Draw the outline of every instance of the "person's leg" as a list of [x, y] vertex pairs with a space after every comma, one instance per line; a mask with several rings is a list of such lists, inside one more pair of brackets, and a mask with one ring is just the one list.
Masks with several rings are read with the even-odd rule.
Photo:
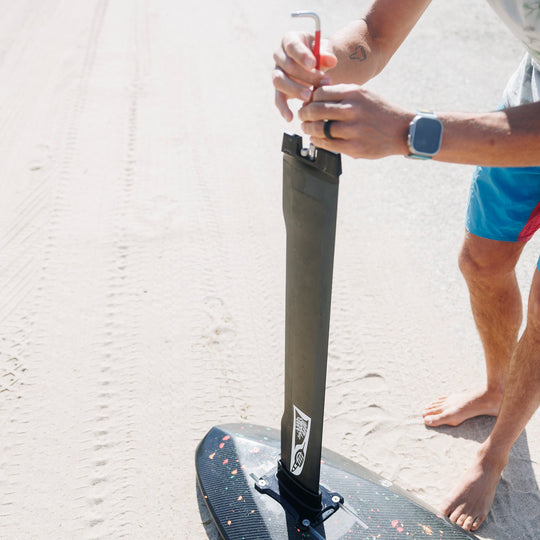
[[491, 433], [479, 450], [471, 468], [465, 474], [458, 485], [443, 503], [441, 510], [459, 525], [468, 530], [476, 530], [485, 519], [493, 502], [498, 481], [502, 472], [508, 461], [510, 450], [532, 416], [540, 405], [540, 272], [536, 269], [529, 298], [527, 321], [527, 326], [514, 352], [508, 368], [504, 396], [496, 423]]
[[445, 424], [455, 426], [469, 418], [480, 415], [497, 415], [504, 391], [506, 374], [511, 356], [517, 343], [517, 339], [522, 320], [522, 306], [521, 297], [514, 269], [526, 242], [505, 242], [485, 239], [467, 232], [460, 255], [459, 264], [469, 289], [472, 312], [482, 343], [486, 360], [487, 380], [485, 386], [478, 386], [472, 391], [440, 397], [426, 407], [423, 414], [426, 425], [433, 427]]

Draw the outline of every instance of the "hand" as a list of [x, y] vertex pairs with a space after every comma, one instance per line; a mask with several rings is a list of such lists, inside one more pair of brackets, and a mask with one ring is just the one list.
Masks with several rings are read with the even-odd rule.
[[[407, 139], [409, 124], [415, 115], [384, 100], [380, 96], [357, 85], [351, 84], [342, 84], [333, 86], [323, 86], [314, 91], [312, 103], [305, 104], [299, 112], [303, 131], [311, 137], [311, 142], [317, 147], [359, 158], [374, 159], [394, 154], [408, 155]], [[330, 131], [332, 139], [327, 138], [324, 133], [324, 120], [332, 120]]]
[[320, 54], [320, 70], [315, 69], [316, 59], [312, 51], [314, 37], [308, 33], [291, 32], [285, 35], [282, 41], [281, 46], [274, 54], [274, 59], [276, 63], [273, 73], [273, 83], [276, 90], [275, 103], [284, 119], [288, 121], [292, 120], [293, 114], [288, 105], [288, 100], [296, 98], [306, 102], [310, 100], [312, 93], [312, 88], [331, 83], [329, 78], [323, 73], [337, 64], [337, 58], [329, 49], [329, 43], [326, 39], [321, 41]]

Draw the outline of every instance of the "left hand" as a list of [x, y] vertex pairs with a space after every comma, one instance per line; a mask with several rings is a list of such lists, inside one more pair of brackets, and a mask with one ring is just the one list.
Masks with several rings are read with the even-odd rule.
[[[303, 106], [299, 112], [303, 131], [311, 137], [311, 142], [317, 147], [359, 158], [375, 159], [391, 155], [408, 155], [407, 139], [409, 124], [415, 115], [386, 101], [376, 94], [355, 84], [339, 84], [341, 85], [319, 87], [314, 93], [312, 102]], [[330, 133], [333, 138], [329, 140], [324, 134], [324, 120], [331, 120]]]

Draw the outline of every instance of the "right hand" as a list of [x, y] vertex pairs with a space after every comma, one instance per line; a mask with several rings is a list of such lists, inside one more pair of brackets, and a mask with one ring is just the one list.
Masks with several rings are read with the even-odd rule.
[[315, 69], [316, 59], [312, 51], [314, 39], [313, 35], [305, 32], [289, 32], [284, 36], [280, 48], [275, 51], [274, 58], [276, 63], [273, 73], [273, 84], [276, 90], [275, 103], [283, 118], [288, 121], [293, 120], [293, 114], [288, 105], [288, 100], [297, 98], [305, 102], [311, 100], [312, 88], [331, 83], [330, 79], [325, 75], [326, 71], [336, 66], [337, 58], [330, 50], [330, 43], [326, 40], [321, 40], [320, 53], [320, 70]]

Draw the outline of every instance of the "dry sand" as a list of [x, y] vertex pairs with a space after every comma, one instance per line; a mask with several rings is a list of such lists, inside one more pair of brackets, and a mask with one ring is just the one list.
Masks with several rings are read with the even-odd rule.
[[[281, 211], [281, 134], [299, 127], [285, 125], [274, 108], [270, 77], [273, 50], [286, 30], [301, 26], [287, 15], [294, 8], [318, 9], [325, 33], [330, 33], [361, 13], [367, 3], [320, 0], [304, 6], [283, 1], [181, 2], [168, 0], [25, 0], [1, 3], [0, 27], [0, 461], [0, 539], [179, 538], [200, 539], [217, 536], [195, 490], [194, 447], [213, 424], [243, 421], [279, 427], [282, 404], [284, 319], [284, 226]], [[494, 421], [481, 417], [454, 429], [425, 429], [420, 416], [423, 405], [440, 393], [468, 386], [483, 378], [482, 354], [469, 312], [466, 292], [456, 266], [471, 168], [393, 158], [376, 162], [344, 160], [338, 223], [324, 444], [398, 483], [434, 506], [453, 486]], [[436, 0], [383, 75], [370, 86], [407, 107], [432, 107], [442, 110], [490, 110], [497, 104], [505, 81], [521, 57], [521, 49], [482, 0]], [[540, 418], [537, 413], [517, 443], [497, 493], [494, 509], [479, 536], [488, 539], [534, 539], [540, 529]], [[520, 262], [519, 277], [525, 295], [540, 247], [533, 239]]]

